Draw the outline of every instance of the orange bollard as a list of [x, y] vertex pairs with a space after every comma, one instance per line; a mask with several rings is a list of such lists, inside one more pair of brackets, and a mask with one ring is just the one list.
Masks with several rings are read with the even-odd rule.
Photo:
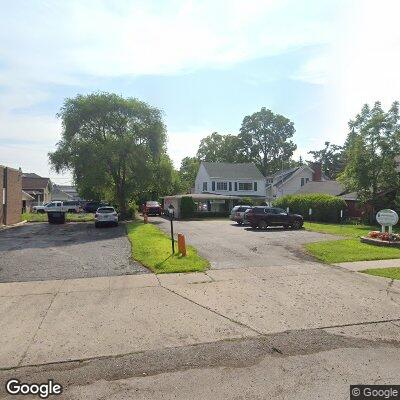
[[183, 234], [178, 234], [178, 251], [183, 255], [181, 256], [186, 256], [186, 251], [185, 238]]
[[147, 214], [143, 214], [144, 222], [143, 220], [144, 224], [146, 224], [148, 223], [148, 215]]

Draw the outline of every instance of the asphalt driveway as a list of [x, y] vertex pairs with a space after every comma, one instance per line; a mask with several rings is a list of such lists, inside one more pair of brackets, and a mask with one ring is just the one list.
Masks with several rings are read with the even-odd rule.
[[126, 235], [124, 226], [96, 229], [93, 223], [68, 223], [64, 225], [52, 225], [45, 223], [31, 223], [16, 228], [0, 231], [0, 282], [48, 280], [124, 275], [148, 272], [145, 268], [130, 259], [130, 245]]
[[[228, 220], [200, 220], [198, 221], [174, 221], [174, 232], [185, 234], [186, 243], [193, 245], [201, 255], [209, 260], [212, 268], [217, 269], [251, 267], [260, 267], [299, 265], [315, 260], [302, 249], [304, 244], [318, 241], [340, 239], [337, 236], [302, 230], [285, 230], [281, 228], [271, 228], [267, 230], [254, 230], [246, 226], [240, 226]], [[160, 217], [150, 218], [150, 222], [156, 224], [166, 232], [170, 232], [170, 222]]]

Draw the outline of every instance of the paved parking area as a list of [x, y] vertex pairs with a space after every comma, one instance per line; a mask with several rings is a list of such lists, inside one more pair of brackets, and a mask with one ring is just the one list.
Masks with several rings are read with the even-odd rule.
[[0, 282], [31, 281], [50, 280], [134, 274], [148, 272], [145, 268], [130, 259], [130, 244], [126, 236], [124, 226], [96, 229], [93, 223], [68, 223], [64, 225], [51, 225], [47, 223], [32, 223], [0, 232]]
[[[271, 228], [267, 230], [254, 230], [249, 227], [240, 226], [228, 220], [202, 220], [200, 221], [174, 221], [174, 233], [184, 233], [187, 243], [195, 246], [201, 255], [209, 260], [212, 268], [219, 269], [232, 268], [255, 267], [283, 266], [304, 264], [305, 261], [314, 261], [305, 252], [302, 246], [306, 243], [328, 240], [340, 239], [337, 236], [302, 230], [285, 230], [281, 228]], [[159, 217], [154, 217], [149, 219], [168, 233], [170, 228], [169, 221]]]

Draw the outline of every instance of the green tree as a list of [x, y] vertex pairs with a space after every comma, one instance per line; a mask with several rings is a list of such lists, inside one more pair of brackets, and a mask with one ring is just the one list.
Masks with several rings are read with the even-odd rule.
[[215, 132], [201, 140], [197, 154], [197, 158], [202, 161], [215, 162], [242, 162], [246, 161], [246, 155], [241, 151], [243, 147], [241, 139], [237, 136], [229, 134], [227, 135], [222, 135], [216, 132]]
[[254, 113], [244, 118], [238, 137], [240, 141], [241, 145], [240, 151], [247, 155], [247, 159], [254, 162], [265, 176], [272, 174], [282, 168], [285, 168], [292, 164], [291, 158], [297, 147], [291, 140], [295, 132], [294, 124], [287, 118], [279, 114], [275, 114], [271, 111], [263, 107], [260, 111]]
[[179, 171], [179, 177], [181, 182], [182, 188], [184, 192], [188, 192], [194, 185], [197, 174], [199, 168], [200, 162], [196, 157], [186, 157], [182, 159]]
[[88, 198], [109, 198], [116, 203], [123, 215], [127, 214], [128, 203], [137, 189], [145, 186], [147, 181], [154, 177], [154, 165], [165, 150], [166, 136], [160, 110], [152, 107], [145, 103], [133, 98], [124, 98], [115, 94], [105, 93], [96, 93], [88, 95], [80, 95], [66, 100], [58, 115], [62, 122], [63, 131], [61, 140], [58, 144], [55, 152], [48, 154], [52, 167], [58, 172], [65, 170], [71, 170], [76, 184], [81, 194]]
[[322, 171], [331, 179], [336, 179], [339, 173], [343, 170], [344, 166], [344, 160], [343, 147], [338, 145], [332, 144], [327, 140], [323, 149], [315, 151], [311, 151], [307, 152], [313, 156], [313, 161], [321, 163], [322, 167]]
[[357, 192], [363, 202], [369, 202], [376, 207], [380, 201], [380, 192], [399, 187], [399, 176], [396, 171], [395, 156], [400, 154], [400, 125], [399, 106], [398, 102], [394, 102], [387, 113], [382, 108], [380, 102], [376, 102], [372, 108], [366, 104], [355, 118], [349, 122], [350, 132], [345, 147], [345, 156], [346, 166], [339, 178], [348, 190]]

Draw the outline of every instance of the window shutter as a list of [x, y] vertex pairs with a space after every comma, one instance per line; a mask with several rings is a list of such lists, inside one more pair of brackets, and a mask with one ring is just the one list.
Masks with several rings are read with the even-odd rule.
[[254, 182], [254, 191], [257, 191], [257, 182]]
[[237, 182], [235, 182], [234, 185], [235, 191], [237, 191]]
[[212, 181], [212, 191], [215, 191], [215, 181]]

